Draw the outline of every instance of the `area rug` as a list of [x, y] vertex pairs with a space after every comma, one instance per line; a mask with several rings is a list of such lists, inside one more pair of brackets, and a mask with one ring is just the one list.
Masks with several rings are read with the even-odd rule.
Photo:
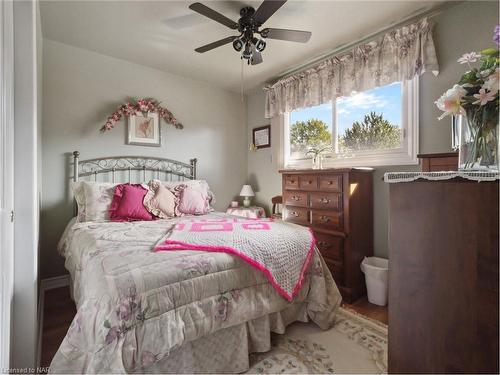
[[367, 318], [351, 310], [340, 308], [335, 325], [329, 331], [323, 331], [312, 323], [295, 323], [289, 326], [284, 335], [274, 334], [272, 340], [272, 349], [268, 352], [251, 355], [251, 367], [247, 373], [261, 373], [268, 374], [291, 373], [312, 374], [345, 373], [379, 374], [387, 372], [387, 326], [379, 322]]

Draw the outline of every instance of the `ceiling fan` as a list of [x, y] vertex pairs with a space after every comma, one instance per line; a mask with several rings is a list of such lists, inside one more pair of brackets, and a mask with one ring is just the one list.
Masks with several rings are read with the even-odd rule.
[[[241, 58], [247, 60], [249, 64], [256, 65], [262, 63], [263, 59], [261, 53], [266, 47], [265, 38], [305, 43], [311, 38], [311, 32], [305, 31], [284, 29], [270, 28], [259, 29], [276, 11], [286, 3], [286, 0], [264, 0], [257, 10], [252, 7], [245, 7], [240, 10], [240, 14], [241, 18], [236, 22], [228, 18], [216, 11], [198, 2], [190, 5], [189, 8], [196, 12], [239, 32], [239, 36], [230, 36], [195, 49], [196, 52], [203, 53], [227, 44], [232, 43], [234, 49], [238, 52], [242, 51]], [[255, 35], [260, 35], [260, 38]]]

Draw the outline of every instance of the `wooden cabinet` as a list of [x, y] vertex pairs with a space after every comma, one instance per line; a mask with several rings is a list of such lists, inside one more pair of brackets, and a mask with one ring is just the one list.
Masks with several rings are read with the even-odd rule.
[[364, 277], [360, 269], [360, 264], [364, 257], [373, 255], [373, 173], [371, 169], [326, 169], [322, 170], [282, 170], [283, 190], [283, 219], [295, 223], [313, 228], [318, 247], [330, 269], [345, 301], [350, 303], [365, 294], [365, 284]]
[[415, 182], [393, 183], [390, 187], [389, 257], [389, 373], [499, 373], [499, 183], [469, 181], [458, 177], [451, 180], [435, 181], [420, 180]]

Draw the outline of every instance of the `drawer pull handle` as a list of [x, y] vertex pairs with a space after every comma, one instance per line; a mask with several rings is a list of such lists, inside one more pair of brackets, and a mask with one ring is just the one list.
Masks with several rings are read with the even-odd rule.
[[325, 215], [319, 217], [320, 221], [325, 222], [327, 223], [331, 221], [331, 218], [328, 216], [323, 216]]
[[328, 248], [332, 246], [327, 242], [323, 241], [319, 241], [318, 244], [319, 247], [322, 248]]
[[319, 199], [319, 202], [323, 204], [328, 204], [332, 201], [330, 199], [326, 198], [323, 198]]
[[311, 184], [314, 182], [311, 180], [310, 180], [306, 183]]
[[293, 180], [289, 180], [290, 185], [291, 184], [294, 184], [295, 182], [295, 180], [291, 179]]
[[300, 198], [302, 197], [298, 196], [295, 195], [290, 198], [295, 201], [299, 201], [302, 199]]
[[333, 185], [334, 181], [333, 180], [329, 180], [328, 183], [329, 185]]
[[297, 217], [300, 215], [295, 211], [293, 211], [289, 213], [291, 214], [289, 215]]

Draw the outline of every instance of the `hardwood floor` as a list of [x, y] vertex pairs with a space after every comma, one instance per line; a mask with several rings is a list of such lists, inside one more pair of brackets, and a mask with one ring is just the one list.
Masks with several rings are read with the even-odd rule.
[[[42, 340], [41, 365], [43, 367], [49, 366], [63, 339], [76, 313], [76, 308], [70, 297], [69, 287], [64, 287], [46, 291], [44, 302], [44, 314]], [[382, 307], [371, 304], [367, 301], [366, 296], [351, 304], [343, 304], [343, 306], [354, 310], [360, 314], [387, 324], [388, 318], [387, 307]]]
[[343, 307], [349, 308], [355, 311], [360, 314], [372, 319], [379, 321], [387, 325], [388, 323], [388, 306], [380, 306], [372, 304], [368, 301], [366, 296], [362, 297], [352, 304], [343, 303]]
[[41, 362], [41, 367], [45, 367], [49, 366], [63, 339], [76, 313], [76, 307], [70, 296], [69, 287], [63, 287], [46, 291], [44, 299], [44, 308], [42, 341]]

